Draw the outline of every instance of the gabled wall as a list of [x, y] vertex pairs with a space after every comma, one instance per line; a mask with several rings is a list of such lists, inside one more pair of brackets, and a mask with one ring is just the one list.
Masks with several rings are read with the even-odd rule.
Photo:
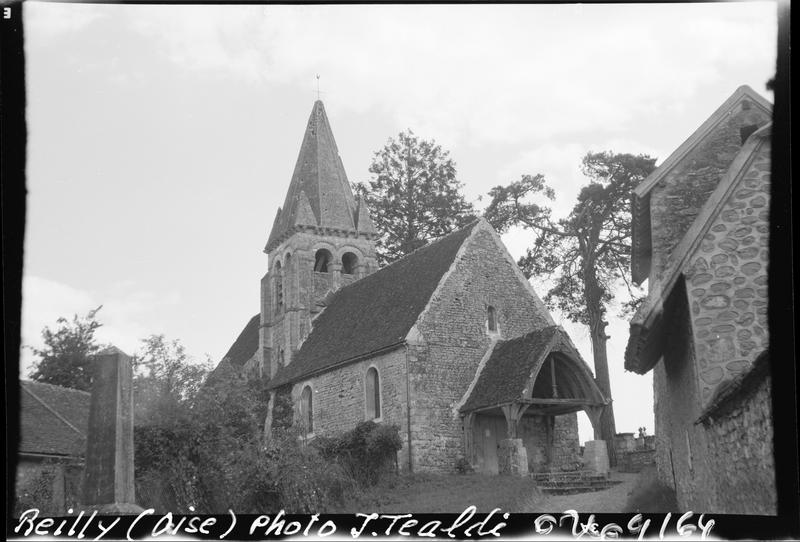
[[[457, 459], [464, 454], [462, 420], [456, 409], [476, 374], [480, 360], [497, 339], [509, 339], [552, 324], [552, 320], [540, 300], [534, 294], [497, 235], [486, 222], [481, 222], [462, 247], [461, 252], [415, 327], [409, 346], [409, 364], [411, 391], [412, 444], [415, 469], [445, 472], [452, 472]], [[499, 331], [495, 335], [487, 330], [487, 308], [490, 304], [496, 309]]]
[[690, 260], [687, 275], [694, 339], [696, 346], [701, 403], [705, 407], [721, 385], [749, 369], [756, 356], [768, 347], [767, 306], [767, 273], [769, 234], [770, 142], [765, 138], [747, 169], [741, 176]]
[[701, 209], [742, 146], [740, 128], [749, 125], [762, 126], [770, 121], [772, 115], [745, 98], [732, 109], [727, 119], [722, 122], [698, 145], [663, 177], [650, 192], [651, 248], [652, 257], [650, 284], [657, 280], [664, 268], [666, 259], [688, 230]]

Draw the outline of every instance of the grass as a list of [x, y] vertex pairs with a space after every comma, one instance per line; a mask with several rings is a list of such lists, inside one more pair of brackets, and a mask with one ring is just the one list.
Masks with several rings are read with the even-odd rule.
[[625, 508], [624, 509], [631, 512], [656, 513], [679, 512], [674, 490], [662, 483], [658, 478], [655, 465], [641, 471], [636, 484], [631, 491]]
[[405, 476], [392, 477], [352, 498], [347, 507], [349, 512], [404, 513], [461, 513], [471, 505], [476, 506], [478, 513], [487, 513], [498, 507], [504, 512], [520, 512], [519, 507], [538, 491], [533, 480], [527, 477], [497, 476], [476, 474], [450, 475], [426, 474], [414, 474]]

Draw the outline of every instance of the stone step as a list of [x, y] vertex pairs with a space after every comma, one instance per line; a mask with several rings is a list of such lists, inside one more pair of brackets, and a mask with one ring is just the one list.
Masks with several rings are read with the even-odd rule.
[[600, 485], [572, 484], [568, 484], [552, 487], [541, 487], [541, 490], [545, 493], [555, 495], [562, 495], [582, 493], [595, 492], [609, 489], [622, 482], [619, 481], [608, 481], [604, 484]]
[[539, 481], [562, 480], [573, 480], [596, 479], [607, 479], [607, 476], [602, 474], [598, 474], [592, 471], [569, 471], [565, 472], [546, 472], [532, 473], [531, 476], [534, 480]]
[[577, 485], [591, 487], [605, 487], [611, 485], [616, 485], [617, 482], [612, 480], [602, 479], [604, 480], [573, 480], [558, 482], [541, 482], [537, 485], [541, 488], [565, 487], [570, 486]]

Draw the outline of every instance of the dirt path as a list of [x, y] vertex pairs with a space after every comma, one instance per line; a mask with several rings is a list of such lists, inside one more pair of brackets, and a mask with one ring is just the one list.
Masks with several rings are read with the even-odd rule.
[[567, 495], [556, 495], [538, 494], [532, 497], [524, 506], [524, 512], [532, 513], [551, 512], [561, 512], [572, 509], [579, 512], [612, 513], [625, 512], [624, 508], [628, 499], [628, 495], [634, 486], [639, 475], [635, 473], [625, 473], [611, 472], [611, 479], [623, 482], [605, 490]]

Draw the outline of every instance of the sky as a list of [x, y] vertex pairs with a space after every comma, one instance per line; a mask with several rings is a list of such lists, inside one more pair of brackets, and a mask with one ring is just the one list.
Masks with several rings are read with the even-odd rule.
[[[264, 248], [277, 207], [283, 202], [318, 85], [350, 181], [368, 181], [371, 157], [391, 138], [407, 128], [442, 145], [454, 160], [467, 198], [482, 210], [490, 188], [541, 172], [557, 193], [553, 214], [565, 215], [586, 179], [580, 174], [580, 158], [590, 151], [645, 153], [662, 161], [740, 85], [747, 84], [772, 102], [766, 83], [774, 74], [777, 33], [776, 4], [769, 2], [595, 5], [387, 5], [225, 6], [58, 4], [27, 1], [24, 6], [28, 139], [27, 174], [28, 203], [23, 278], [22, 344], [41, 347], [41, 330], [61, 316], [81, 315], [100, 305], [98, 339], [133, 353], [150, 333], [180, 340], [194, 358], [219, 361], [245, 324], [259, 309], [259, 281], [268, 268]], [[652, 377], [626, 373], [622, 365], [629, 323], [609, 312], [609, 363], [618, 431], [654, 430]], [[591, 366], [592, 354], [587, 330], [554, 313]], [[532, 235], [522, 229], [502, 236], [513, 257], [523, 255]], [[34, 356], [23, 347], [20, 372], [26, 376]], [[580, 415], [581, 440], [591, 439], [589, 420]]]

